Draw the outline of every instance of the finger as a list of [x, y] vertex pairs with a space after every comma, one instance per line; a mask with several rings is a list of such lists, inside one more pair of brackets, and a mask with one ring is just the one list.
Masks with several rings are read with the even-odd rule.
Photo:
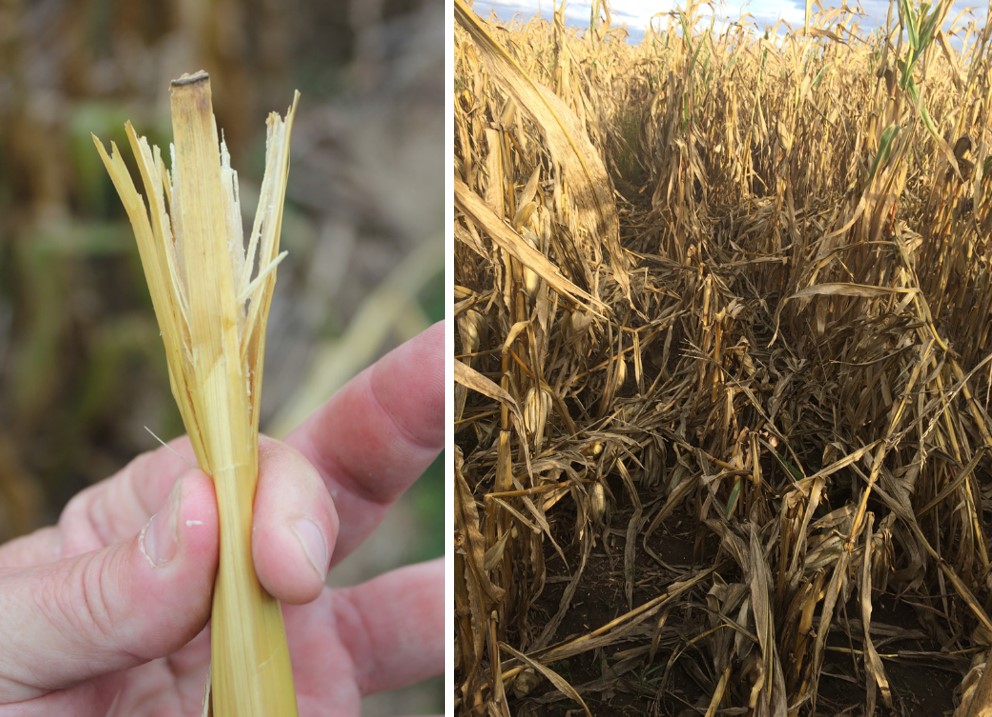
[[379, 524], [385, 511], [423, 472], [439, 453], [444, 442], [444, 324], [438, 323], [391, 352], [350, 381], [288, 437], [287, 442], [297, 448], [320, 472], [342, 519], [332, 565], [344, 558]]
[[59, 521], [62, 555], [66, 557], [108, 546], [129, 538], [145, 524], [151, 515], [161, 508], [179, 476], [197, 466], [188, 437], [183, 437], [153, 451], [139, 455], [111, 478], [81, 492], [68, 503]]
[[82, 491], [71, 499], [61, 514], [57, 526], [44, 528], [0, 546], [0, 567], [22, 567], [41, 564], [99, 549], [126, 540], [135, 534], [162, 505], [178, 477], [197, 465], [188, 439], [183, 436], [156, 450], [140, 455], [112, 477]]
[[5, 717], [47, 717], [54, 715], [71, 715], [75, 717], [110, 717], [122, 714], [115, 710], [118, 702], [117, 695], [123, 687], [124, 675], [107, 675], [104, 679], [87, 681], [71, 689], [52, 692], [28, 702], [4, 707], [0, 703], [0, 713]]
[[254, 502], [254, 518], [252, 542], [254, 560], [259, 579], [268, 592], [282, 601], [298, 604], [313, 601], [324, 588], [331, 555], [338, 531], [338, 517], [333, 503], [319, 475], [310, 463], [296, 450], [275, 440], [263, 438], [260, 444], [260, 474]]
[[12, 540], [0, 546], [0, 568], [17, 568], [46, 563], [55, 561], [60, 557], [61, 549], [60, 545], [61, 539], [57, 528], [49, 526]]
[[115, 545], [34, 568], [0, 571], [0, 629], [5, 645], [0, 654], [0, 704], [24, 700], [94, 677], [127, 668], [173, 652], [193, 638], [207, 623], [217, 558], [217, 516], [213, 490], [208, 477], [197, 471], [190, 471], [177, 483], [164, 508], [152, 517], [138, 535]]
[[333, 616], [341, 639], [351, 654], [357, 682], [363, 695], [403, 687], [444, 672], [444, 561], [439, 559], [395, 570], [360, 585], [334, 592], [332, 604]]

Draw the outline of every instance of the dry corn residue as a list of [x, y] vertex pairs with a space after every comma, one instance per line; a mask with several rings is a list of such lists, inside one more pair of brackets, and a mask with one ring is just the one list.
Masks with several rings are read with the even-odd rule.
[[555, 19], [503, 26], [484, 21], [456, 0], [455, 73], [455, 699], [460, 714], [543, 715], [968, 715], [984, 706], [992, 687], [979, 676], [992, 640], [989, 544], [992, 346], [990, 62], [990, 28], [949, 14], [950, 4], [893, 3], [885, 27], [870, 31], [850, 9], [819, 11], [800, 27], [759, 31], [745, 21], [716, 26], [696, 3], [663, 15], [637, 45], [611, 24], [607, 2], [596, 2], [592, 24], [580, 32]]

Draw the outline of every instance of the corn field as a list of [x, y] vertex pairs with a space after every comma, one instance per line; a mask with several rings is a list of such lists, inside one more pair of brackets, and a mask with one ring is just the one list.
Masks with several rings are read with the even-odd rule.
[[992, 711], [992, 670], [983, 671], [992, 636], [989, 541], [992, 513], [992, 348], [991, 29], [949, 7], [897, 0], [874, 31], [853, 9], [809, 10], [804, 26], [758, 29], [746, 20], [718, 25], [693, 1], [659, 18], [639, 43], [631, 44], [600, 1], [582, 32], [565, 25], [563, 14], [504, 27], [480, 19], [463, 0], [456, 0], [454, 115], [455, 287], [455, 703], [463, 715], [946, 715], [979, 717]]

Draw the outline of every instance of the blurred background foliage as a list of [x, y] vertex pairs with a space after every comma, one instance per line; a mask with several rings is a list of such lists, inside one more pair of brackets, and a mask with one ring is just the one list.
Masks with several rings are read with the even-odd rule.
[[[285, 111], [297, 87], [303, 95], [295, 127], [283, 242], [290, 255], [280, 267], [269, 332], [262, 425], [267, 432], [281, 436], [359, 369], [444, 315], [443, 260], [444, 3], [440, 0], [247, 0], [128, 2], [121, 0], [0, 0], [0, 542], [53, 521], [71, 495], [116, 471], [137, 454], [175, 436], [184, 431], [169, 391], [164, 358], [130, 228], [89, 136], [125, 144], [122, 125], [128, 119], [154, 142], [166, 147], [171, 138], [168, 98], [169, 80], [201, 68], [211, 73], [216, 114], [241, 178], [242, 203], [251, 218], [263, 167], [265, 117], [270, 110]], [[368, 546], [344, 563], [335, 580], [355, 582], [396, 565], [443, 553], [443, 471], [440, 459], [398, 508]], [[439, 682], [421, 699], [404, 697], [404, 709], [440, 709]]]

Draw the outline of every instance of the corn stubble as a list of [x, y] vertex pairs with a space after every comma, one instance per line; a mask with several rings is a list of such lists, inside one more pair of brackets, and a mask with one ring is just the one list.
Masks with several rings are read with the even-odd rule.
[[[567, 28], [562, 7], [552, 19], [497, 29], [455, 0], [455, 318], [456, 700], [460, 714], [540, 714], [558, 700], [594, 713], [590, 700], [609, 690], [617, 714], [628, 692], [632, 713], [721, 715], [735, 709], [757, 717], [836, 714], [861, 701], [865, 714], [906, 707], [916, 682], [955, 672], [961, 685], [957, 717], [992, 711], [992, 670], [980, 671], [992, 639], [987, 476], [991, 468], [992, 153], [990, 28], [949, 14], [950, 3], [893, 2], [885, 27], [869, 33], [848, 8], [809, 13], [802, 29], [758, 33], [744, 21], [719, 28], [692, 2], [662, 17], [636, 46], [610, 25], [608, 3], [598, 3], [587, 32]], [[586, 610], [603, 600], [625, 603], [594, 623]], [[590, 564], [617, 564], [610, 581], [589, 577]], [[837, 673], [849, 674], [848, 703], [838, 693]], [[670, 544], [682, 540], [692, 555], [672, 558]]]
[[225, 144], [218, 141], [208, 75], [202, 71], [174, 81], [170, 90], [174, 137], [171, 173], [167, 170], [157, 147], [153, 147], [127, 123], [126, 132], [144, 186], [144, 202], [115, 144], [109, 155], [97, 138], [93, 140], [121, 198], [132, 226], [166, 351], [171, 385], [200, 467], [214, 480], [220, 520], [220, 552], [211, 619], [212, 658], [209, 706], [215, 716], [296, 715], [297, 709], [290, 659], [280, 606], [261, 586], [254, 571], [251, 548], [252, 509], [258, 472], [258, 426], [266, 325], [275, 279], [275, 268], [283, 256], [278, 249], [289, 160], [290, 136], [298, 95], [284, 118], [272, 112], [267, 123], [266, 167], [254, 224], [245, 249], [237, 182]]

